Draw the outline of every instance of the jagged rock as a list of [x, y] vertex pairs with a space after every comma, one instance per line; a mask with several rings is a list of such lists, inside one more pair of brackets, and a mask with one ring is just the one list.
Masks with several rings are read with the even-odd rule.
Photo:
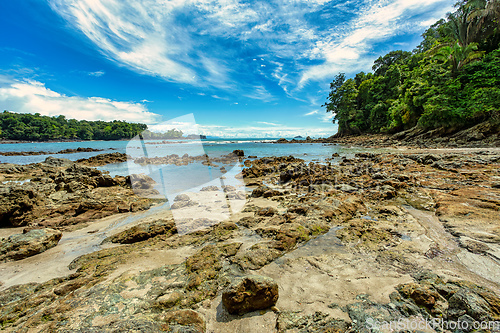
[[257, 211], [256, 214], [258, 216], [269, 216], [267, 217], [277, 214], [277, 210], [275, 208], [271, 207], [265, 207], [267, 208], [263, 208]]
[[287, 211], [289, 213], [301, 215], [306, 216], [310, 209], [308, 206], [302, 205], [293, 205], [295, 206], [290, 206]]
[[179, 333], [184, 332], [197, 333], [201, 333], [205, 332], [205, 321], [202, 315], [194, 310], [186, 309], [169, 312], [163, 316], [160, 320], [165, 322], [168, 324], [167, 329], [168, 332], [174, 332]]
[[160, 296], [156, 301], [158, 305], [165, 308], [169, 308], [173, 306], [178, 302], [180, 301], [183, 296], [184, 295], [180, 292], [178, 291], [174, 291], [167, 294]]
[[282, 255], [282, 251], [276, 249], [276, 242], [262, 242], [254, 245], [242, 253], [238, 254], [235, 259], [235, 263], [239, 265], [243, 270], [255, 270], [260, 268], [271, 262]]
[[244, 200], [246, 199], [246, 195], [245, 192], [241, 191], [236, 191], [238, 192], [231, 192], [226, 194], [226, 197], [231, 200]]
[[0, 187], [0, 219], [2, 227], [11, 226], [22, 226], [26, 225], [32, 216], [31, 214], [36, 207], [43, 205], [45, 199], [33, 188], [28, 188], [16, 185], [12, 187]]
[[279, 196], [283, 195], [282, 194], [280, 191], [276, 190], [273, 190], [272, 189], [265, 191], [262, 195], [262, 197], [267, 198]]
[[448, 300], [448, 315], [452, 318], [457, 318], [466, 314], [478, 321], [490, 321], [496, 318], [500, 315], [500, 299], [495, 294], [488, 290], [473, 286], [473, 288], [463, 287], [451, 296]]
[[125, 162], [129, 159], [131, 159], [131, 157], [126, 154], [117, 152], [113, 152], [115, 153], [100, 154], [86, 159], [81, 159], [77, 161], [78, 163], [90, 166], [101, 166], [114, 163], [120, 163]]
[[186, 194], [179, 194], [181, 195], [177, 195], [174, 199], [174, 203], [175, 202], [190, 201], [190, 197]]
[[283, 311], [285, 312], [280, 312], [277, 321], [277, 326], [278, 332], [286, 332], [290, 331], [295, 332], [348, 332], [351, 325], [342, 319], [336, 319], [331, 317], [327, 314], [318, 311], [313, 314], [301, 316], [299, 313], [292, 311]]
[[242, 150], [234, 150], [232, 153], [237, 156], [240, 157], [244, 156], [244, 151]]
[[20, 260], [43, 252], [57, 245], [62, 236], [62, 232], [52, 229], [35, 229], [23, 234], [15, 234], [1, 241], [0, 250], [0, 262], [16, 260]]
[[104, 242], [110, 242], [115, 243], [128, 244], [135, 243], [141, 241], [146, 240], [155, 236], [164, 234], [171, 235], [176, 233], [176, 229], [174, 221], [156, 220], [158, 221], [149, 222], [140, 224], [124, 231], [112, 236], [105, 239]]
[[187, 201], [178, 201], [174, 203], [169, 207], [172, 209], [179, 209], [193, 206], [197, 206], [198, 204], [199, 203], [189, 200]]
[[220, 188], [216, 186], [206, 186], [208, 187], [204, 187], [199, 191], [220, 191]]
[[256, 198], [264, 196], [262, 195], [269, 190], [271, 190], [266, 186], [259, 186], [259, 187], [253, 190], [252, 193], [252, 197]]
[[222, 295], [222, 302], [229, 313], [241, 315], [248, 312], [269, 308], [275, 305], [279, 298], [278, 285], [273, 279], [266, 277], [255, 275], [251, 275], [240, 278], [236, 278], [224, 291]]
[[75, 163], [75, 162], [72, 161], [68, 159], [62, 158], [57, 158], [50, 156], [49, 155], [42, 163], [50, 166], [59, 167], [68, 167]]
[[247, 228], [250, 228], [256, 225], [260, 222], [260, 220], [253, 217], [243, 217], [238, 221], [238, 225], [240, 225]]
[[144, 190], [153, 188], [155, 183], [156, 183], [152, 178], [144, 174], [130, 174], [132, 175], [126, 177], [126, 182], [132, 186], [132, 188], [140, 190]]
[[238, 189], [234, 186], [230, 185], [226, 185], [222, 187], [224, 192], [233, 192], [237, 190]]

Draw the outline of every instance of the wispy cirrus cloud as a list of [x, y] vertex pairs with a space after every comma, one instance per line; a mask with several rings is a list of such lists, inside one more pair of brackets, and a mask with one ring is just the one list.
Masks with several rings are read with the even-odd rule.
[[260, 121], [256, 123], [270, 126], [281, 126], [280, 124], [269, 122]]
[[88, 72], [88, 74], [89, 76], [100, 77], [106, 74], [105, 71], [100, 70], [98, 71], [92, 72]]
[[270, 102], [274, 100], [275, 100], [275, 98], [264, 86], [260, 85], [261, 86], [254, 87], [252, 92], [243, 95], [245, 96], [252, 99], [260, 100], [264, 102]]
[[148, 111], [144, 105], [140, 103], [117, 101], [100, 97], [89, 97], [69, 96], [59, 93], [48, 88], [41, 82], [32, 80], [18, 81], [0, 75], [0, 101], [4, 109], [10, 110], [21, 113], [39, 113], [43, 115], [52, 116], [65, 115], [66, 117], [81, 120], [100, 120], [109, 121], [118, 119], [132, 122], [153, 123], [159, 120], [160, 116], [154, 113]]
[[330, 77], [340, 72], [354, 72], [369, 68], [374, 59], [372, 54], [376, 45], [393, 37], [409, 33], [436, 21], [452, 8], [453, 3], [449, 1], [433, 0], [396, 0], [394, 1], [378, 1], [360, 11], [359, 15], [349, 22], [349, 26], [340, 35], [331, 37], [325, 36], [316, 42], [313, 48], [309, 50], [309, 57], [324, 60], [321, 64], [315, 65], [308, 68], [302, 73], [298, 86], [301, 87], [309, 81]]
[[106, 57], [120, 65], [142, 74], [160, 77], [168, 81], [200, 87], [224, 89], [249, 98], [268, 102], [273, 100], [279, 86], [288, 97], [299, 98], [298, 93], [310, 82], [324, 82], [340, 71], [350, 73], [362, 70], [369, 70], [381, 43], [395, 37], [421, 32], [424, 23], [433, 22], [449, 11], [454, 2], [450, 0], [366, 0], [355, 2], [347, 2], [323, 0], [271, 0], [267, 1], [219, 0], [95, 0], [49, 0], [51, 7], [96, 46]]
[[319, 113], [319, 112], [318, 110], [314, 110], [309, 112], [308, 112], [303, 115], [305, 116], [309, 116], [314, 115]]

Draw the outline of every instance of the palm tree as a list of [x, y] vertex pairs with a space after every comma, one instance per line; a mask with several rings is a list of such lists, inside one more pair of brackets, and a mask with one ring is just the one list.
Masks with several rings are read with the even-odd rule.
[[[469, 3], [466, 5], [460, 5], [456, 12], [448, 14], [448, 25], [449, 33], [456, 39], [460, 46], [465, 47], [470, 44], [477, 41], [480, 29], [477, 23], [478, 18], [472, 18], [471, 14], [476, 10], [476, 7], [471, 4], [473, 3]], [[477, 3], [485, 0], [476, 0], [473, 2]]]
[[453, 78], [456, 78], [459, 72], [463, 66], [478, 59], [485, 53], [477, 51], [477, 44], [475, 43], [468, 44], [467, 46], [462, 46], [458, 41], [453, 45], [444, 45], [439, 48], [434, 56], [434, 59], [442, 61], [450, 66], [451, 70], [451, 74]]
[[469, 19], [473, 19], [480, 18], [480, 25], [483, 25], [486, 20], [490, 20], [500, 24], [500, 0], [472, 0], [465, 4], [473, 9]]
[[470, 0], [463, 6], [468, 8], [470, 11], [467, 20], [471, 26], [474, 26], [474, 33], [478, 39], [484, 40], [493, 34], [500, 26], [500, 0]]

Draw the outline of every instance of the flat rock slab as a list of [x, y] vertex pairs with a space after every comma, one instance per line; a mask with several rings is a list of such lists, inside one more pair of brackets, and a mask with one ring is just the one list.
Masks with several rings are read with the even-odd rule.
[[248, 312], [269, 308], [275, 305], [279, 298], [278, 285], [272, 278], [256, 275], [251, 275], [240, 278], [236, 278], [222, 294], [222, 302], [230, 314], [237, 314], [241, 315]]
[[18, 234], [12, 235], [7, 238], [2, 240], [0, 246], [0, 262], [19, 260], [41, 253], [57, 245], [62, 236], [62, 232], [51, 229], [35, 229], [23, 234]]

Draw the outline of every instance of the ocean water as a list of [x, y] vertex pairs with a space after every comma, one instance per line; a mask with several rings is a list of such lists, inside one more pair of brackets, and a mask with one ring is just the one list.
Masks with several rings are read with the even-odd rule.
[[[70, 148], [75, 149], [79, 147], [86, 148], [102, 149], [104, 151], [67, 154], [54, 154], [27, 156], [0, 156], [0, 163], [26, 164], [42, 162], [49, 156], [74, 160], [91, 157], [99, 154], [117, 152], [126, 153], [135, 158], [140, 157], [159, 157], [173, 154], [182, 155], [198, 156], [206, 154], [210, 157], [225, 155], [237, 149], [243, 150], [246, 156], [268, 157], [275, 156], [292, 156], [308, 161], [325, 162], [327, 158], [331, 158], [333, 154], [338, 153], [341, 157], [334, 158], [333, 162], [339, 162], [342, 156], [351, 157], [357, 152], [366, 151], [366, 148], [347, 147], [338, 145], [315, 143], [279, 144], [272, 143], [275, 139], [210, 139], [206, 140], [188, 140], [170, 141], [164, 144], [158, 140], [140, 141], [136, 140], [126, 141], [95, 141], [77, 142], [0, 144], [0, 151], [5, 152], [37, 151], [54, 152]], [[158, 190], [166, 195], [161, 188], [168, 188], [167, 193], [178, 193], [186, 190], [203, 186], [219, 178], [224, 174], [220, 169], [223, 165], [229, 173], [234, 168], [242, 170], [238, 162], [227, 166], [217, 162], [218, 166], [209, 167], [198, 162], [183, 166], [169, 165], [152, 165], [142, 166], [131, 161], [122, 163], [110, 164], [97, 168], [103, 171], [109, 172], [111, 176], [119, 175], [124, 176], [132, 174], [146, 174], [152, 177], [159, 185]]]
[[76, 160], [93, 156], [104, 153], [120, 152], [127, 153], [133, 157], [144, 156], [143, 147], [147, 147], [148, 157], [176, 154], [180, 156], [187, 154], [194, 156], [206, 153], [210, 156], [220, 156], [231, 152], [237, 149], [244, 150], [246, 156], [252, 155], [257, 157], [280, 156], [292, 156], [309, 161], [323, 161], [336, 153], [345, 156], [349, 156], [361, 151], [365, 151], [365, 148], [355, 148], [336, 145], [315, 143], [309, 144], [304, 143], [298, 144], [279, 144], [271, 143], [274, 139], [255, 139], [223, 139], [182, 141], [182, 143], [157, 144], [159, 140], [145, 140], [146, 145], [142, 146], [138, 141], [96, 141], [74, 142], [64, 142], [0, 144], [0, 152], [43, 151], [54, 153], [66, 149], [86, 148], [103, 149], [103, 151], [68, 154], [56, 154], [25, 156], [0, 156], [0, 163], [26, 164], [43, 162], [49, 156]]

